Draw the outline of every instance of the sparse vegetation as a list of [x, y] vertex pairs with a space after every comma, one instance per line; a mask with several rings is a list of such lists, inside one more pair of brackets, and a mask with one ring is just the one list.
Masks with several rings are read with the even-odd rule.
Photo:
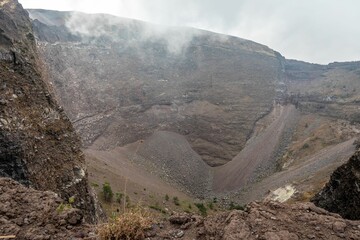
[[131, 204], [130, 198], [127, 194], [125, 199], [127, 200], [125, 200], [126, 204], [126, 207], [129, 208], [130, 208]]
[[207, 216], [207, 209], [203, 203], [196, 203], [194, 204], [198, 209], [199, 211], [202, 216]]
[[115, 195], [115, 199], [117, 203], [121, 203], [122, 197], [123, 199], [124, 194], [122, 193], [117, 192]]
[[98, 226], [97, 231], [99, 235], [100, 239], [104, 240], [115, 239], [127, 239], [127, 240], [131, 239], [136, 240], [145, 238], [145, 230], [150, 229], [153, 222], [150, 213], [140, 208], [136, 208], [128, 211], [118, 216], [113, 219], [110, 219], [108, 223], [102, 224]]
[[180, 204], [180, 202], [178, 198], [179, 197], [174, 196], [176, 197], [173, 197], [173, 203], [177, 206], [181, 205]]
[[67, 204], [61, 203], [57, 208], [56, 210], [59, 214], [68, 209], [71, 209], [72, 208], [71, 204]]
[[156, 202], [155, 205], [150, 205], [149, 208], [153, 209], [162, 213], [164, 214], [168, 213], [164, 210], [166, 209], [164, 209], [160, 206], [158, 202]]
[[234, 202], [230, 202], [229, 206], [229, 210], [245, 210], [245, 206], [236, 204]]
[[106, 181], [103, 185], [103, 188], [102, 193], [105, 201], [110, 202], [112, 201], [113, 196], [113, 192], [111, 187], [109, 183], [107, 182]]
[[302, 149], [306, 149], [310, 147], [311, 146], [307, 143], [305, 143], [302, 147]]
[[73, 204], [75, 201], [75, 196], [73, 196], [68, 199], [69, 204]]

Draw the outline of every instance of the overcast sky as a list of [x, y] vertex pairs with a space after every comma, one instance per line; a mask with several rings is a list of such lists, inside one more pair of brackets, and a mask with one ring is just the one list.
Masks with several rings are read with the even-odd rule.
[[287, 58], [296, 59], [317, 63], [327, 63], [337, 61], [349, 61], [360, 60], [360, 0], [355, 0], [18, 0], [26, 8], [37, 8], [61, 10], [73, 10], [92, 13], [107, 13], [124, 17], [132, 18], [165, 25], [189, 26], [246, 38], [268, 46], [279, 52]]

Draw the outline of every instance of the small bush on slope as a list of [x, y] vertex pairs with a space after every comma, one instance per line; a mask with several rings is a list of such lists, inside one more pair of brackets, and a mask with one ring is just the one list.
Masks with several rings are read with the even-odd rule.
[[103, 196], [105, 201], [110, 202], [112, 201], [113, 193], [112, 189], [109, 183], [107, 182], [106, 181], [103, 185]]

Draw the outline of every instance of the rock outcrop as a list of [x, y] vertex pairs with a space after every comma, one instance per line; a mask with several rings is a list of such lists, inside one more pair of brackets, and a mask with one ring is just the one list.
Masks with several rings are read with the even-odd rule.
[[347, 163], [337, 168], [331, 176], [330, 181], [326, 185], [311, 201], [315, 203], [316, 205], [325, 209], [331, 212], [339, 213], [343, 217], [349, 219], [360, 219], [360, 151], [357, 151], [349, 160]]
[[181, 239], [193, 239], [206, 240], [210, 239], [217, 240], [242, 240], [262, 239], [271, 240], [289, 240], [312, 239], [360, 239], [360, 221], [343, 220], [339, 215], [328, 212], [309, 203], [296, 204], [290, 205], [273, 202], [257, 203], [253, 202], [248, 205], [244, 211], [235, 211], [219, 213], [205, 218], [199, 216], [188, 214], [181, 214], [175, 215], [170, 218], [170, 223], [165, 223], [162, 227], [151, 239], [175, 239], [181, 237]]
[[0, 7], [0, 134], [0, 176], [9, 177], [38, 190], [48, 190], [53, 191], [66, 201], [72, 196], [75, 200], [73, 204], [83, 210], [87, 221], [93, 222], [95, 218], [95, 212], [94, 201], [88, 186], [86, 169], [84, 159], [80, 150], [80, 142], [69, 120], [61, 108], [54, 99], [44, 79], [46, 74], [38, 57], [35, 39], [32, 30], [32, 26], [28, 14], [16, 0], [0, 0]]
[[74, 208], [69, 204], [65, 203], [58, 195], [53, 192], [47, 191], [39, 191], [26, 187], [11, 179], [0, 177], [0, 236], [16, 236], [16, 239], [22, 240], [45, 239], [82, 239], [86, 236], [86, 239], [95, 239], [95, 231], [92, 226], [83, 223], [83, 213], [81, 210]]
[[358, 89], [360, 89], [360, 62], [331, 63], [327, 65], [312, 64], [304, 62], [292, 60], [286, 60], [284, 67], [287, 81], [287, 96], [289, 101], [293, 103], [304, 112], [314, 113], [325, 116], [329, 116], [333, 118], [345, 119], [358, 124], [360, 121], [358, 107], [360, 99], [360, 95]]

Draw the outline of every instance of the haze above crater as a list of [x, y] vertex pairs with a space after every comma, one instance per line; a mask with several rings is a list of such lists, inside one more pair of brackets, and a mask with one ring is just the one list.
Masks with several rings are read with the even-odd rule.
[[101, 1], [87, 0], [71, 0], [58, 1], [36, 0], [19, 0], [25, 8], [40, 8], [44, 9], [82, 11], [88, 13], [106, 13], [118, 16], [136, 19], [159, 24], [174, 26], [188, 26], [245, 38], [269, 46], [288, 58], [325, 64], [336, 61], [353, 61], [360, 60], [360, 29], [356, 26], [360, 19], [358, 12], [360, 8], [360, 2], [355, 0], [308, 0], [300, 1], [290, 0], [286, 1], [282, 0], [225, 0], [221, 1], [207, 0], [198, 0], [194, 1], [186, 0], [105, 0]]

